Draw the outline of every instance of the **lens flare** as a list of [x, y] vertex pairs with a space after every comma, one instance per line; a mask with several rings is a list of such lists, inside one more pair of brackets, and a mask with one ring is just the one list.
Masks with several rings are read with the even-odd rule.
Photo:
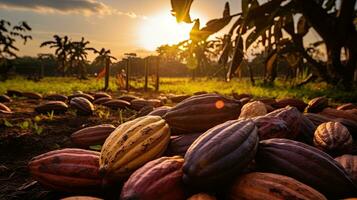
[[216, 102], [215, 105], [217, 109], [222, 109], [224, 106], [225, 105], [223, 101], [221, 100], [220, 100]]

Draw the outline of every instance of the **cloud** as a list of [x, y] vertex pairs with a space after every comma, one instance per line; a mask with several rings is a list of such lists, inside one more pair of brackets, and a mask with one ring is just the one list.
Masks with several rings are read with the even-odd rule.
[[0, 0], [0, 8], [20, 10], [29, 10], [41, 13], [58, 13], [67, 14], [71, 13], [82, 14], [88, 16], [96, 14], [103, 15], [122, 15], [127, 16], [131, 18], [141, 18], [145, 19], [145, 16], [141, 16], [131, 12], [122, 12], [107, 5], [97, 0]]

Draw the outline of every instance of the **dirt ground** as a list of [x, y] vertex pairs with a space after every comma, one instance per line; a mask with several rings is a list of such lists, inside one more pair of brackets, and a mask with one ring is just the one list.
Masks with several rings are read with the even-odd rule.
[[[71, 143], [69, 136], [74, 132], [84, 127], [108, 123], [116, 126], [120, 124], [119, 111], [111, 111], [109, 116], [104, 117], [96, 112], [93, 116], [88, 117], [82, 116], [76, 116], [71, 110], [65, 114], [52, 116], [40, 115], [34, 112], [34, 109], [42, 100], [16, 99], [10, 103], [5, 104], [16, 113], [10, 114], [0, 114], [0, 199], [7, 199], [11, 200], [16, 199], [58, 199], [64, 197], [71, 196], [71, 194], [59, 193], [48, 190], [32, 179], [27, 169], [27, 163], [33, 157], [52, 150], [76, 146]], [[123, 111], [122, 116], [126, 118], [134, 117], [135, 113], [132, 111]], [[34, 128], [34, 123], [43, 130], [41, 132]], [[104, 108], [98, 109], [107, 112]], [[120, 190], [115, 193], [119, 194]]]

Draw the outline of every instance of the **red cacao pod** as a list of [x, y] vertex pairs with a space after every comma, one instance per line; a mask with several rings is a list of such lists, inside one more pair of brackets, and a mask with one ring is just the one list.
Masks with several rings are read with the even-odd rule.
[[115, 130], [115, 126], [114, 126], [110, 124], [101, 124], [103, 125], [94, 126], [85, 128], [77, 131], [71, 135], [71, 139], [73, 143], [79, 146], [83, 147], [87, 147], [93, 145], [102, 145], [108, 136]]
[[68, 99], [68, 97], [64, 95], [58, 94], [50, 94], [52, 95], [48, 95], [43, 98], [46, 100], [55, 101], [59, 101], [66, 102]]
[[283, 99], [279, 100], [275, 103], [272, 104], [273, 107], [278, 108], [283, 108], [287, 106], [290, 106], [295, 107], [301, 112], [303, 112], [307, 106], [308, 105], [304, 102], [298, 99], [288, 98], [287, 99]]
[[318, 97], [316, 98], [315, 98], [309, 101], [307, 108], [306, 106], [306, 111], [312, 113], [316, 113], [321, 112], [324, 108], [328, 107], [328, 99], [325, 97]]
[[77, 114], [82, 115], [90, 115], [92, 114], [94, 110], [94, 106], [93, 105], [90, 101], [85, 98], [81, 97], [76, 97], [72, 99], [71, 98], [70, 105], [73, 107], [77, 110]]

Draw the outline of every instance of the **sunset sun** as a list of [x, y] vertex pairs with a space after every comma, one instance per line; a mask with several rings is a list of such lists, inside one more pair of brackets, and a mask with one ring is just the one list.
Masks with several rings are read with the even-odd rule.
[[143, 48], [147, 50], [153, 51], [161, 45], [166, 44], [170, 44], [170, 45], [178, 43], [184, 40], [189, 39], [189, 34], [193, 24], [177, 23], [175, 18], [168, 13], [163, 13], [153, 16], [152, 16], [145, 20], [139, 29], [139, 45]]

